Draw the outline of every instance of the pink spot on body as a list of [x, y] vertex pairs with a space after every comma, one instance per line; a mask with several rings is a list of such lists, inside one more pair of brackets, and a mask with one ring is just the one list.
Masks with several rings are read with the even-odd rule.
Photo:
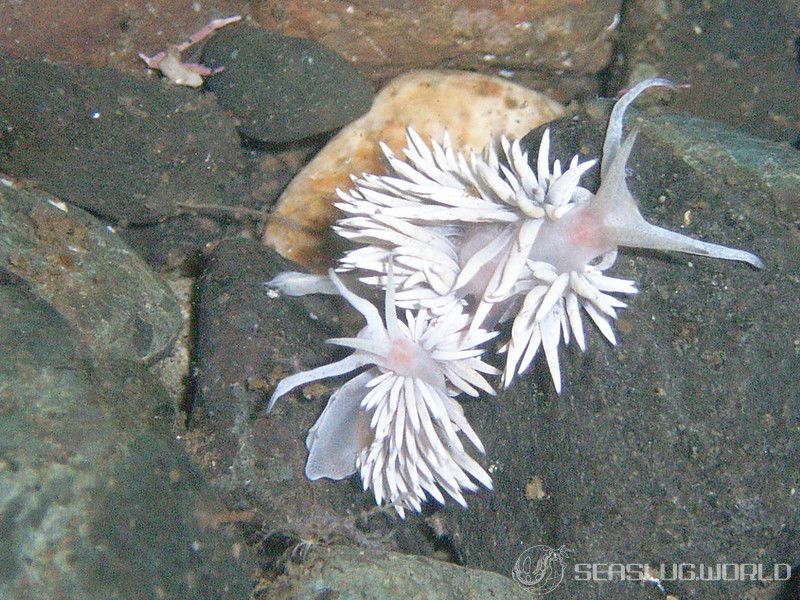
[[388, 364], [392, 365], [392, 369], [398, 372], [407, 371], [416, 358], [414, 349], [406, 338], [396, 338], [392, 340], [391, 348], [387, 357]]
[[569, 224], [567, 231], [568, 240], [570, 244], [582, 250], [575, 253], [581, 255], [592, 255], [591, 258], [583, 258], [587, 263], [593, 258], [605, 252], [609, 249], [609, 244], [608, 235], [602, 225], [602, 221], [597, 214], [592, 211], [581, 211]]

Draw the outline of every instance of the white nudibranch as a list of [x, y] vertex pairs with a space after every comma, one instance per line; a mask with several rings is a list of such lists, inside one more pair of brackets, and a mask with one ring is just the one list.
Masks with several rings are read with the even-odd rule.
[[309, 432], [306, 441], [309, 454], [305, 475], [312, 480], [322, 478], [341, 479], [359, 471], [365, 491], [371, 488], [378, 504], [385, 500], [403, 517], [406, 509], [420, 510], [426, 494], [444, 504], [440, 488], [461, 505], [466, 506], [462, 491], [477, 491], [476, 481], [491, 489], [491, 479], [482, 467], [468, 454], [458, 434], [463, 434], [479, 452], [484, 453], [484, 447], [465, 417], [461, 406], [453, 397], [462, 391], [476, 397], [481, 390], [493, 395], [493, 390], [482, 374], [497, 375], [499, 371], [479, 359], [483, 351], [477, 347], [497, 334], [470, 327], [470, 317], [456, 307], [445, 315], [435, 316], [424, 309], [417, 311], [405, 310], [405, 322], [397, 317], [391, 264], [389, 262], [385, 301], [385, 325], [376, 306], [349, 291], [332, 270], [329, 277], [340, 294], [365, 317], [367, 324], [355, 338], [334, 338], [328, 342], [353, 349], [354, 353], [343, 360], [285, 378], [277, 386], [268, 405], [269, 411], [277, 399], [292, 389], [309, 382], [350, 372], [363, 367], [371, 367], [348, 382], [332, 395], [321, 416]]
[[[335, 375], [372, 363], [374, 376], [361, 375], [336, 392], [309, 436], [310, 464], [317, 465], [314, 451], [324, 422], [330, 431], [358, 403], [363, 411], [376, 410], [370, 422], [373, 447], [381, 438], [379, 449], [361, 452], [347, 464], [358, 464], [366, 487], [372, 487], [379, 503], [385, 498], [397, 506], [418, 508], [425, 491], [441, 502], [433, 490], [438, 484], [461, 503], [460, 489], [472, 489], [465, 473], [482, 482], [480, 467], [462, 462], [466, 456], [449, 429], [433, 429], [443, 437], [428, 438], [426, 449], [438, 458], [424, 458], [417, 443], [414, 456], [424, 465], [424, 476], [396, 462], [389, 468], [384, 457], [400, 455], [390, 438], [377, 436], [395, 423], [398, 431], [415, 431], [408, 412], [379, 406], [400, 406], [418, 384], [396, 384], [400, 377], [425, 383], [427, 391], [437, 390], [440, 406], [457, 406], [429, 371], [433, 364], [453, 389], [469, 392], [463, 372], [454, 380], [436, 360], [419, 362], [420, 371], [398, 371], [385, 361], [390, 352], [386, 336], [400, 328], [415, 343], [455, 318], [464, 337], [459, 352], [477, 352], [469, 358], [486, 374], [488, 365], [479, 361], [476, 346], [489, 338], [488, 330], [511, 320], [510, 337], [500, 346], [506, 357], [501, 383], [506, 387], [529, 368], [541, 347], [556, 390], [562, 389], [558, 348], [574, 339], [581, 350], [587, 349], [581, 315], [585, 312], [610, 344], [617, 344], [611, 323], [626, 304], [616, 296], [636, 294], [635, 282], [606, 275], [621, 246], [673, 251], [744, 262], [763, 269], [763, 262], [751, 253], [693, 239], [647, 223], [627, 186], [625, 170], [638, 130], [622, 139], [624, 111], [642, 91], [654, 86], [674, 87], [668, 80], [650, 79], [635, 86], [614, 105], [607, 129], [600, 168], [601, 182], [596, 194], [579, 185], [581, 177], [598, 162], [574, 157], [566, 167], [549, 159], [550, 130], [545, 130], [533, 168], [519, 141], [500, 140], [500, 157], [491, 143], [482, 155], [456, 153], [448, 137], [429, 146], [409, 127], [403, 161], [381, 144], [389, 172], [385, 175], [365, 175], [353, 179], [353, 189], [337, 192], [342, 216], [334, 228], [341, 236], [359, 245], [339, 259], [338, 272], [353, 272], [363, 283], [387, 289], [386, 328], [380, 337], [374, 314], [369, 318], [360, 298], [357, 304], [334, 275], [330, 276], [338, 291], [367, 317], [368, 327], [346, 344], [358, 351], [347, 360], [281, 381], [270, 403], [293, 387], [315, 378]], [[329, 278], [284, 273], [269, 284], [290, 295], [333, 292]], [[464, 476], [445, 485], [442, 473], [431, 468], [431, 461], [458, 464]], [[408, 325], [389, 323], [395, 305], [419, 312], [408, 314]], [[451, 422], [481, 449], [461, 415], [461, 421], [443, 419], [435, 423]], [[348, 475], [314, 466], [308, 477]], [[372, 385], [384, 403], [373, 394], [367, 402], [360, 390]], [[397, 390], [390, 393], [388, 372]], [[370, 338], [369, 351], [362, 341]]]

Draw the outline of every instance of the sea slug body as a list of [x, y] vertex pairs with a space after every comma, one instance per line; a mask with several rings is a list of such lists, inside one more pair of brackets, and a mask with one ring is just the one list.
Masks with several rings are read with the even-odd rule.
[[343, 360], [285, 378], [275, 389], [268, 408], [281, 396], [297, 386], [316, 380], [343, 374], [364, 367], [370, 368], [349, 381], [333, 394], [319, 419], [309, 432], [306, 442], [309, 453], [305, 474], [311, 481], [322, 477], [341, 479], [359, 471], [365, 489], [372, 489], [377, 504], [386, 500], [403, 518], [406, 509], [420, 510], [426, 494], [444, 504], [440, 488], [460, 504], [467, 506], [462, 491], [476, 491], [478, 482], [491, 490], [491, 478], [468, 453], [458, 435], [462, 433], [479, 452], [484, 453], [482, 442], [464, 417], [463, 410], [453, 397], [460, 391], [476, 397], [480, 391], [495, 393], [482, 374], [498, 374], [497, 370], [480, 360], [480, 345], [496, 334], [469, 327], [469, 316], [457, 309], [438, 317], [425, 310], [405, 311], [405, 321], [397, 317], [394, 299], [394, 283], [390, 264], [386, 292], [384, 321], [374, 305], [350, 292], [332, 271], [330, 278], [340, 294], [365, 317], [367, 324], [354, 338], [335, 338], [328, 342], [353, 349], [354, 353]]

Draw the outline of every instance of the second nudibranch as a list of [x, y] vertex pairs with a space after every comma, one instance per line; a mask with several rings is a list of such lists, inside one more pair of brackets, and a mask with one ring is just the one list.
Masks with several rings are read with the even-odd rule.
[[349, 291], [332, 270], [329, 275], [333, 287], [366, 319], [366, 325], [355, 337], [329, 339], [329, 343], [352, 349], [354, 353], [340, 361], [289, 376], [278, 384], [268, 404], [269, 411], [278, 398], [300, 385], [366, 368], [332, 394], [326, 407], [308, 434], [306, 443], [309, 453], [305, 474], [312, 481], [320, 478], [341, 479], [359, 471], [364, 489], [372, 489], [377, 504], [388, 503], [404, 518], [407, 508], [419, 512], [427, 495], [444, 504], [443, 491], [460, 504], [466, 506], [463, 491], [477, 491], [476, 481], [491, 490], [492, 485], [490, 476], [468, 453], [459, 435], [464, 435], [480, 453], [485, 448], [465, 417], [462, 407], [453, 397], [462, 392], [476, 397], [480, 391], [495, 393], [482, 374], [498, 374], [497, 370], [479, 359], [483, 351], [479, 346], [496, 335], [479, 329], [470, 329], [468, 316], [458, 310], [449, 311], [447, 315], [435, 316], [424, 310], [406, 311], [403, 319], [398, 318], [394, 298], [394, 284], [390, 262], [383, 315], [373, 304]]

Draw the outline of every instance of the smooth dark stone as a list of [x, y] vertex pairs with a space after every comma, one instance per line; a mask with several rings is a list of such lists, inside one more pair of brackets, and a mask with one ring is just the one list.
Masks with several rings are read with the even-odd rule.
[[181, 328], [182, 314], [173, 293], [115, 233], [85, 211], [37, 191], [17, 190], [0, 184], [0, 267], [25, 283], [34, 295], [50, 304], [81, 334], [83, 342], [98, 356], [111, 355], [148, 364], [169, 352]]
[[0, 57], [0, 172], [34, 182], [36, 186], [93, 213], [121, 223], [149, 223], [180, 213], [185, 204], [227, 205], [244, 195], [237, 165], [241, 155], [239, 140], [231, 120], [219, 107], [213, 97], [153, 79], [136, 78], [111, 69], [72, 65], [65, 66], [39, 61], [24, 61]]
[[310, 137], [340, 128], [365, 113], [371, 106], [373, 91], [368, 81], [344, 58], [313, 40], [289, 37], [267, 30], [243, 26], [222, 29], [205, 45], [202, 56], [204, 64], [213, 68], [224, 66], [224, 71], [208, 78], [205, 86], [217, 96], [221, 105], [232, 111], [240, 121], [239, 131], [245, 136], [266, 143], [283, 143]]
[[14, 285], [0, 285], [0, 377], [3, 392], [0, 396], [0, 537], [3, 541], [0, 565], [0, 595], [4, 598], [79, 598], [89, 600], [115, 598], [245, 598], [249, 593], [252, 564], [242, 539], [219, 524], [225, 511], [174, 440], [172, 400], [141, 366], [126, 361], [96, 359], [86, 351], [82, 340], [63, 318], [40, 300]]

